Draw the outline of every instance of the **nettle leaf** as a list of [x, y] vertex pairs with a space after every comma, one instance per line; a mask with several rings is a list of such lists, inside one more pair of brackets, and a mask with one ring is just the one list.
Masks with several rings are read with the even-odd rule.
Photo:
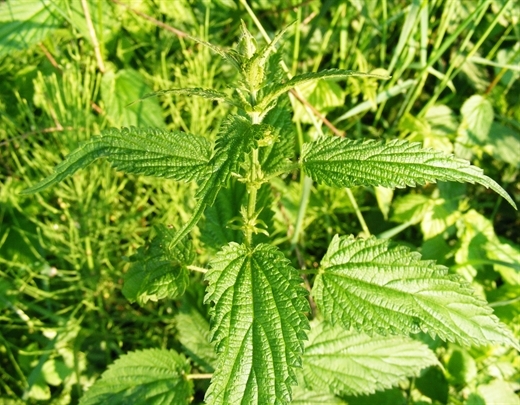
[[[231, 242], [241, 243], [243, 239], [243, 233], [239, 227], [242, 220], [241, 207], [246, 205], [248, 196], [246, 186], [244, 183], [231, 179], [230, 184], [227, 188], [221, 190], [217, 196], [213, 205], [207, 208], [204, 213], [205, 219], [202, 230], [201, 239], [205, 245], [214, 249], [219, 250], [223, 246]], [[268, 232], [272, 228], [274, 214], [270, 207], [273, 201], [272, 194], [270, 187], [265, 183], [258, 189], [257, 196], [257, 207], [265, 207], [257, 217], [264, 225]], [[254, 235], [253, 239], [255, 243], [260, 243], [265, 241], [266, 237], [262, 232]]]
[[117, 169], [133, 174], [140, 174], [157, 177], [170, 178], [180, 181], [189, 181], [199, 179], [208, 173], [208, 164], [211, 153], [211, 147], [208, 141], [202, 137], [178, 131], [169, 131], [160, 129], [131, 127], [119, 129], [113, 128], [102, 131], [101, 135], [97, 136], [82, 144], [54, 168], [54, 173], [34, 186], [22, 191], [22, 195], [41, 191], [48, 187], [57, 183], [100, 158], [104, 157]]
[[233, 241], [241, 243], [244, 235], [238, 227], [232, 227], [234, 221], [240, 218], [240, 209], [246, 196], [246, 186], [242, 183], [230, 181], [230, 186], [220, 191], [211, 207], [206, 208], [204, 215], [205, 219], [201, 235], [201, 241], [207, 246], [217, 250]]
[[123, 294], [131, 302], [137, 301], [141, 306], [150, 300], [155, 301], [167, 298], [174, 299], [183, 295], [189, 283], [189, 271], [186, 267], [193, 262], [195, 255], [191, 243], [187, 241], [172, 246], [170, 242], [175, 237], [175, 231], [164, 226], [156, 227], [157, 235], [148, 247], [141, 247], [135, 255], [130, 258], [133, 263], [128, 272], [124, 276]]
[[148, 349], [146, 350], [127, 353], [117, 360], [103, 373], [101, 377], [83, 396], [80, 401], [80, 405], [100, 405], [111, 404], [115, 405], [138, 404], [158, 405], [163, 404], [190, 404], [193, 392], [192, 382], [185, 377], [190, 370], [189, 362], [184, 357], [173, 350], [157, 349]]
[[179, 310], [179, 312], [175, 317], [175, 321], [178, 332], [177, 336], [187, 355], [205, 372], [213, 372], [217, 361], [217, 357], [214, 350], [214, 346], [210, 342], [210, 330], [209, 323], [196, 307], [190, 304], [187, 300], [183, 300], [183, 303]]
[[176, 244], [186, 236], [201, 218], [206, 208], [213, 204], [221, 188], [227, 185], [230, 178], [233, 174], [239, 174], [240, 165], [244, 162], [246, 154], [251, 151], [259, 137], [263, 132], [259, 125], [253, 125], [249, 119], [238, 115], [230, 115], [221, 126], [215, 147], [215, 151], [209, 162], [210, 171], [208, 175], [201, 183], [196, 195], [198, 202], [190, 219], [176, 234], [170, 244]]
[[236, 101], [232, 99], [226, 94], [219, 91], [213, 89], [195, 88], [175, 88], [171, 89], [162, 90], [146, 94], [138, 100], [137, 100], [130, 104], [131, 105], [149, 98], [159, 96], [170, 94], [174, 95], [195, 96], [201, 97], [209, 100], [216, 101], [220, 101], [225, 102], [231, 105], [243, 108], [245, 107], [241, 104], [237, 103]]
[[405, 334], [423, 331], [446, 340], [468, 345], [483, 345], [491, 343], [504, 343], [520, 349], [519, 344], [508, 330], [499, 321], [485, 301], [477, 297], [469, 284], [456, 275], [449, 275], [446, 268], [431, 261], [420, 260], [420, 255], [404, 247], [390, 248], [388, 241], [371, 238], [367, 240], [335, 236], [323, 260], [313, 288], [313, 295], [325, 319], [334, 324], [338, 323], [347, 329], [353, 326], [364, 332]]
[[354, 141], [336, 137], [322, 137], [317, 140], [303, 145], [301, 164], [305, 172], [317, 182], [335, 187], [350, 187], [359, 185], [370, 186], [399, 187], [412, 186], [440, 180], [461, 182], [478, 183], [496, 192], [516, 208], [515, 203], [502, 187], [493, 180], [483, 174], [482, 169], [471, 165], [468, 161], [451, 156], [439, 151], [422, 148], [420, 143], [412, 143], [402, 140], [396, 140], [388, 142], [364, 141]]
[[279, 103], [276, 107], [269, 111], [262, 122], [272, 127], [272, 131], [273, 143], [259, 149], [259, 160], [265, 175], [275, 175], [287, 170], [290, 164], [290, 158], [294, 156], [294, 137], [293, 126], [291, 120], [291, 116], [285, 104]]
[[337, 326], [332, 326], [326, 323], [322, 323], [311, 329], [303, 360], [303, 372], [306, 385], [311, 389], [330, 392], [337, 395], [353, 395], [368, 394], [397, 385], [407, 377], [418, 376], [421, 370], [426, 367], [439, 364], [435, 354], [424, 344], [405, 336], [370, 336], [366, 334], [350, 331], [346, 331]]
[[205, 275], [209, 284], [205, 301], [214, 304], [212, 311], [212, 337], [219, 355], [219, 362], [205, 399], [213, 405], [224, 404], [280, 404], [289, 402], [291, 397], [290, 385], [296, 382], [294, 368], [300, 366], [308, 322], [304, 312], [308, 311], [306, 291], [301, 285], [302, 280], [281, 252], [272, 246], [261, 244], [253, 248], [231, 243], [220, 251], [211, 262], [211, 270]]
[[322, 79], [345, 79], [351, 77], [371, 77], [383, 79], [387, 79], [390, 77], [373, 74], [343, 69], [329, 69], [327, 70], [323, 70], [319, 72], [310, 72], [295, 76], [284, 83], [275, 83], [271, 85], [267, 85], [263, 90], [263, 97], [258, 106], [260, 111], [265, 109], [270, 105], [272, 101], [277, 99], [286, 92], [299, 85], [310, 82]]

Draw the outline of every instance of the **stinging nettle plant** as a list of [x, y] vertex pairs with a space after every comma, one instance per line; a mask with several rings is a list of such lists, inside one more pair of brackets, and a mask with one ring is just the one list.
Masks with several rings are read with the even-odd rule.
[[[284, 404], [292, 401], [342, 403], [337, 396], [365, 394], [390, 387], [438, 362], [431, 349], [408, 335], [421, 332], [466, 345], [505, 344], [520, 348], [512, 333], [498, 321], [485, 301], [476, 296], [468, 284], [432, 261], [422, 260], [419, 254], [374, 237], [335, 236], [317, 270], [310, 293], [317, 306], [318, 319], [308, 322], [309, 298], [300, 273], [269, 240], [271, 225], [269, 184], [272, 178], [299, 170], [318, 183], [337, 188], [363, 186], [405, 187], [439, 180], [478, 183], [494, 190], [516, 208], [510, 196], [494, 181], [466, 161], [405, 141], [355, 141], [326, 135], [304, 144], [297, 162], [294, 155], [294, 136], [285, 93], [302, 83], [323, 79], [345, 79], [352, 76], [379, 76], [339, 69], [303, 74], [286, 80], [276, 46], [285, 29], [261, 50], [243, 24], [241, 37], [236, 48], [228, 51], [191, 37], [226, 59], [242, 76], [232, 95], [210, 89], [192, 88], [165, 90], [148, 96], [170, 93], [226, 102], [235, 108], [223, 123], [213, 146], [202, 136], [176, 131], [147, 128], [108, 129], [80, 146], [56, 167], [53, 174], [23, 193], [39, 192], [102, 157], [124, 172], [198, 183], [197, 203], [190, 219], [178, 230], [160, 226], [150, 245], [139, 249], [125, 278], [124, 293], [129, 300], [143, 304], [150, 300], [177, 299], [186, 291], [195, 255], [188, 235], [205, 213], [208, 226], [204, 240], [218, 250], [209, 262], [205, 303], [211, 306], [210, 339], [217, 355], [188, 352], [200, 370], [214, 370], [205, 398], [207, 404]], [[81, 399], [81, 404], [154, 403], [188, 404], [193, 396], [194, 365], [175, 350], [151, 349], [125, 354], [111, 366]], [[199, 347], [210, 347], [210, 342], [199, 342]]]

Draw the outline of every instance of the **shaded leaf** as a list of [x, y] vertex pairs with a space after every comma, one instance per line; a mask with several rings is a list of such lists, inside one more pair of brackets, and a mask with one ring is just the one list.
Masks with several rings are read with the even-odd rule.
[[308, 309], [305, 290], [301, 286], [301, 279], [281, 252], [272, 246], [261, 244], [252, 249], [233, 243], [219, 252], [211, 262], [211, 269], [206, 276], [209, 284], [205, 301], [214, 304], [211, 323], [213, 340], [219, 354], [219, 362], [210, 387], [206, 394], [206, 401], [212, 405], [225, 404], [272, 404], [289, 402], [291, 397], [290, 385], [295, 383], [294, 368], [300, 365], [308, 321], [304, 314]]
[[321, 268], [314, 285], [313, 294], [324, 318], [332, 323], [338, 323], [347, 329], [353, 326], [366, 332], [405, 334], [423, 331], [443, 339], [467, 345], [483, 345], [491, 343], [502, 343], [516, 347], [520, 346], [509, 330], [500, 323], [487, 303], [475, 295], [469, 284], [455, 275], [449, 275], [446, 268], [429, 261], [420, 260], [420, 255], [403, 247], [390, 248], [388, 241], [371, 238], [366, 240], [335, 236], [321, 263]]
[[160, 225], [157, 229], [157, 235], [148, 247], [141, 247], [135, 255], [131, 257], [132, 265], [124, 277], [123, 295], [131, 302], [137, 301], [141, 306], [149, 300], [156, 301], [167, 298], [174, 299], [182, 295], [189, 284], [189, 271], [186, 266], [193, 262], [195, 255], [190, 242], [181, 243], [171, 246], [170, 242], [176, 232]]
[[201, 368], [206, 372], [213, 372], [217, 361], [217, 357], [214, 350], [214, 346], [210, 342], [210, 330], [209, 323], [196, 307], [184, 300], [179, 312], [175, 317], [176, 326], [178, 331], [178, 339], [186, 351], [186, 354]]
[[279, 174], [279, 172], [286, 170], [290, 163], [290, 159], [295, 155], [294, 150], [294, 133], [290, 114], [284, 104], [280, 103], [264, 117], [263, 122], [272, 128], [272, 137], [274, 141], [269, 145], [259, 148], [259, 159], [263, 171], [266, 176]]
[[201, 218], [206, 208], [213, 204], [221, 188], [226, 186], [232, 174], [238, 174], [240, 166], [245, 161], [245, 156], [255, 146], [255, 142], [262, 133], [261, 125], [253, 125], [250, 120], [244, 117], [236, 115], [231, 115], [222, 123], [216, 143], [214, 153], [209, 163], [210, 170], [208, 176], [201, 182], [196, 196], [198, 200], [197, 204], [191, 217], [187, 223], [185, 223], [172, 240], [170, 244], [176, 244], [188, 234]]

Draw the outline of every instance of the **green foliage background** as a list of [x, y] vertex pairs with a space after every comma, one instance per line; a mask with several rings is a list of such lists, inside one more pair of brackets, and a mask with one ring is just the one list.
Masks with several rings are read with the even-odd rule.
[[[194, 206], [194, 185], [120, 174], [105, 163], [93, 165], [45, 192], [29, 197], [18, 194], [44, 177], [79, 143], [112, 126], [148, 126], [189, 132], [213, 141], [229, 105], [174, 93], [128, 105], [151, 91], [183, 87], [212, 88], [223, 92], [236, 77], [233, 69], [210, 51], [183, 36], [184, 32], [224, 47], [231, 47], [238, 36], [241, 18], [254, 34], [260, 31], [255, 16], [270, 36], [296, 20], [282, 40], [286, 64], [294, 75], [333, 67], [392, 75], [385, 83], [367, 77], [346, 82], [322, 81], [300, 87], [311, 108], [290, 97], [296, 111], [292, 118], [297, 134], [296, 150], [322, 132], [338, 131], [350, 140], [395, 138], [413, 141], [471, 160], [519, 202], [520, 134], [520, 46], [519, 8], [511, 1], [387, 1], [251, 1], [252, 15], [243, 1], [158, 1], [124, 2], [23, 0], [0, 3], [0, 401], [7, 403], [75, 403], [109, 365], [125, 352], [156, 348], [172, 348], [186, 355], [202, 374], [213, 372], [214, 355], [207, 341], [208, 315], [202, 303], [204, 288], [201, 274], [194, 272], [186, 295], [180, 300], [131, 304], [123, 295], [122, 275], [129, 270], [129, 258], [153, 236], [152, 226], [166, 224], [178, 227], [187, 221]], [[295, 268], [315, 269], [336, 234], [374, 235], [392, 238], [464, 277], [493, 307], [496, 315], [520, 338], [520, 218], [515, 210], [482, 186], [442, 183], [391, 191], [380, 187], [354, 188], [349, 193], [307, 183], [303, 180], [274, 182], [276, 201], [272, 201], [275, 244], [289, 257], [296, 257]], [[468, 349], [420, 335], [420, 339], [434, 349], [442, 366], [426, 368], [418, 378], [404, 379], [399, 387], [374, 394], [371, 398], [347, 396], [312, 400], [296, 391], [294, 403], [520, 404], [520, 357], [514, 349], [498, 346]], [[216, 229], [204, 223], [194, 234], [196, 265], [205, 266], [212, 248], [204, 238], [204, 229]], [[193, 379], [194, 403], [201, 402], [209, 381]], [[309, 108], [327, 117], [332, 127], [323, 126]], [[304, 378], [313, 379], [312, 369], [305, 369]], [[217, 213], [226, 213], [216, 200]], [[85, 17], [85, 3], [91, 19]]]

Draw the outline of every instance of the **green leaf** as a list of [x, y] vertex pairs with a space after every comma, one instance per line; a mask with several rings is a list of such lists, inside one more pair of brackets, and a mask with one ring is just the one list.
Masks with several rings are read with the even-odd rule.
[[[242, 73], [248, 85], [248, 87], [255, 91], [259, 90], [265, 82], [266, 78], [266, 66], [272, 53], [276, 52], [276, 45], [288, 29], [293, 23], [284, 28], [276, 34], [272, 41], [259, 51], [252, 54], [249, 50], [246, 54], [247, 59], [242, 65]], [[251, 51], [255, 47], [254, 43], [254, 39], [250, 33], [246, 29], [244, 22], [242, 22], [242, 30], [245, 35], [243, 37], [250, 45], [249, 46]]]
[[194, 88], [175, 88], [173, 89], [162, 90], [146, 94], [139, 99], [131, 103], [130, 105], [149, 98], [159, 96], [170, 94], [175, 95], [196, 96], [215, 101], [222, 101], [234, 106], [241, 107], [243, 108], [244, 106], [229, 98], [227, 94], [212, 89]]
[[183, 300], [183, 304], [175, 318], [176, 327], [178, 331], [178, 338], [180, 342], [185, 350], [187, 355], [205, 372], [213, 372], [217, 361], [217, 357], [214, 350], [214, 346], [210, 342], [210, 330], [209, 323], [196, 307]]
[[[323, 114], [336, 107], [343, 106], [345, 103], [345, 94], [341, 87], [337, 83], [330, 81], [318, 81], [307, 83], [298, 87], [299, 93], [317, 110]], [[306, 106], [296, 99], [291, 97], [292, 104], [294, 113], [293, 120], [309, 124], [312, 124], [312, 120], [307, 111]]]
[[495, 159], [508, 163], [517, 168], [520, 168], [520, 143], [520, 135], [519, 131], [495, 122], [493, 122], [491, 128], [488, 139], [485, 144], [484, 149], [490, 153]]
[[263, 122], [272, 128], [272, 136], [274, 140], [271, 144], [259, 149], [259, 160], [262, 166], [262, 170], [266, 176], [275, 175], [287, 170], [290, 164], [290, 160], [295, 154], [294, 135], [293, 126], [291, 120], [291, 115], [285, 106], [280, 103], [264, 117]]
[[246, 186], [242, 183], [230, 181], [230, 186], [220, 191], [215, 200], [212, 206], [206, 208], [205, 213], [205, 218], [201, 240], [207, 246], [217, 250], [233, 241], [241, 244], [243, 237], [243, 233], [235, 227], [231, 227], [233, 221], [240, 217], [240, 209], [244, 201], [246, 194]]
[[262, 132], [259, 125], [253, 125], [250, 120], [244, 117], [236, 115], [230, 115], [223, 123], [220, 129], [218, 137], [216, 142], [215, 151], [209, 163], [210, 173], [202, 182], [197, 192], [198, 202], [191, 217], [188, 222], [183, 225], [171, 242], [171, 244], [176, 244], [190, 232], [200, 219], [206, 208], [213, 204], [221, 188], [227, 185], [232, 174], [238, 174], [240, 166], [245, 161], [245, 156], [255, 145], [255, 141]]
[[240, 63], [236, 56], [233, 52], [225, 50], [217, 46], [205, 41], [187, 34], [183, 33], [182, 37], [184, 36], [206, 47], [214, 52], [220, 56], [225, 60], [231, 64], [237, 71], [240, 71]]
[[348, 405], [348, 403], [344, 401], [340, 398], [332, 394], [325, 392], [317, 392], [303, 389], [298, 386], [294, 388], [293, 400], [289, 403], [292, 405]]
[[350, 395], [367, 394], [394, 386], [407, 377], [418, 376], [421, 369], [438, 363], [436, 356], [427, 346], [408, 337], [400, 336], [387, 337], [381, 336], [371, 336], [361, 333], [344, 330], [326, 323], [322, 323], [311, 329], [303, 360], [303, 370], [306, 384], [311, 388], [317, 390], [327, 390], [337, 395]]
[[321, 263], [321, 269], [315, 280], [313, 295], [325, 319], [334, 324], [338, 323], [348, 330], [352, 325], [365, 332], [405, 334], [423, 331], [446, 340], [468, 345], [483, 345], [491, 343], [504, 343], [520, 349], [519, 344], [509, 331], [500, 322], [486, 302], [476, 296], [468, 283], [456, 276], [447, 274], [447, 268], [437, 265], [432, 261], [422, 261], [419, 254], [402, 247], [389, 248], [388, 241], [371, 238], [367, 240], [335, 236]]
[[189, 271], [186, 266], [191, 264], [196, 256], [189, 241], [171, 246], [170, 242], [175, 235], [175, 231], [169, 229], [164, 226], [156, 227], [157, 235], [146, 248], [141, 247], [135, 255], [130, 258], [133, 263], [128, 272], [124, 276], [124, 282], [123, 293], [130, 302], [138, 302], [141, 306], [150, 300], [155, 301], [167, 298], [174, 299], [182, 296], [189, 283]]
[[495, 380], [488, 384], [478, 386], [477, 391], [478, 395], [482, 398], [482, 403], [487, 405], [490, 404], [497, 404], [520, 405], [520, 399], [516, 391], [515, 383], [499, 380]]
[[281, 84], [278, 83], [266, 86], [263, 97], [258, 106], [259, 111], [265, 110], [270, 105], [273, 100], [277, 100], [280, 96], [295, 87], [306, 83], [322, 79], [346, 79], [350, 77], [371, 77], [383, 79], [387, 79], [390, 77], [343, 69], [329, 69], [327, 70], [323, 70], [319, 72], [310, 72], [295, 76], [291, 79]]
[[123, 69], [116, 72], [111, 71], [104, 74], [101, 83], [101, 93], [104, 104], [104, 109], [111, 125], [116, 127], [125, 126], [129, 126], [165, 128], [162, 110], [157, 100], [146, 100], [142, 103], [138, 105], [129, 105], [130, 103], [148, 93], [152, 90], [141, 73], [132, 69]]
[[421, 372], [420, 377], [415, 379], [414, 384], [417, 389], [424, 395], [430, 398], [434, 401], [433, 403], [439, 402], [442, 404], [447, 404], [448, 400], [449, 392], [450, 387], [443, 371], [438, 367], [429, 367]]
[[478, 374], [478, 368], [475, 360], [466, 350], [460, 349], [454, 349], [451, 353], [446, 368], [449, 374], [449, 378], [451, 383], [456, 386], [463, 386], [475, 380]]
[[422, 221], [426, 214], [431, 211], [435, 203], [435, 199], [423, 194], [412, 194], [410, 193], [396, 199], [393, 204], [393, 214], [391, 218], [392, 221], [400, 223], [404, 223], [408, 222], [412, 224], [416, 224]]
[[184, 357], [172, 350], [158, 349], [148, 349], [141, 351], [131, 352], [122, 356], [102, 374], [101, 378], [87, 391], [80, 401], [80, 405], [103, 405], [108, 404], [115, 405], [138, 404], [156, 405], [165, 404], [191, 404], [193, 389], [191, 381], [187, 379], [185, 374], [190, 371], [190, 366]]
[[0, 57], [1, 57], [15, 50], [22, 50], [27, 49], [33, 45], [44, 40], [50, 33], [61, 27], [62, 20], [53, 11], [52, 5], [45, 1], [38, 0], [26, 1], [10, 1], [0, 3]]
[[463, 122], [462, 124], [466, 126], [470, 139], [479, 144], [487, 142], [489, 134], [494, 118], [494, 111], [491, 102], [487, 99], [479, 95], [474, 95], [465, 101], [461, 109], [461, 113], [463, 118]]
[[470, 280], [474, 278], [479, 271], [483, 273], [485, 266], [493, 265], [494, 269], [501, 275], [501, 282], [513, 285], [520, 286], [520, 248], [505, 240], [502, 242], [497, 236], [494, 230], [492, 222], [474, 210], [470, 210], [461, 217], [457, 224], [460, 243], [455, 255], [455, 260], [458, 265], [457, 272], [464, 275]]
[[281, 252], [272, 246], [261, 244], [252, 249], [232, 242], [218, 253], [211, 262], [211, 270], [205, 275], [209, 284], [205, 301], [214, 304], [212, 312], [212, 338], [219, 354], [219, 362], [205, 400], [213, 405], [224, 404], [262, 404], [288, 403], [291, 397], [290, 385], [295, 382], [294, 368], [299, 366], [308, 322], [304, 312], [308, 310], [305, 290], [301, 285], [302, 280]]
[[115, 168], [129, 173], [168, 178], [187, 181], [201, 178], [208, 172], [209, 156], [211, 152], [210, 144], [205, 138], [178, 131], [169, 131], [151, 128], [143, 129], [133, 127], [118, 129], [113, 128], [102, 131], [101, 135], [93, 138], [82, 144], [54, 168], [54, 173], [34, 186], [22, 191], [22, 195], [41, 191], [73, 174], [78, 170], [87, 166], [98, 158], [105, 157]]
[[442, 152], [422, 148], [420, 143], [412, 143], [402, 140], [395, 140], [387, 143], [378, 141], [353, 141], [337, 137], [322, 137], [317, 140], [303, 145], [301, 163], [305, 172], [317, 182], [336, 187], [350, 187], [359, 185], [370, 186], [399, 187], [412, 186], [440, 180], [461, 182], [478, 183], [495, 191], [516, 208], [515, 203], [502, 187], [493, 180], [483, 174], [482, 169], [471, 165], [468, 161], [447, 155]]

